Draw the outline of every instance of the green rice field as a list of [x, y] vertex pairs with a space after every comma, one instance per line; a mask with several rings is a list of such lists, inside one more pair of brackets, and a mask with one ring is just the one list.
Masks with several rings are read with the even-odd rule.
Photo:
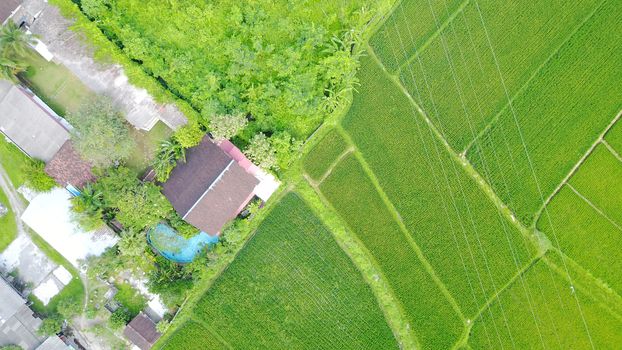
[[314, 180], [319, 180], [326, 172], [329, 168], [332, 162], [338, 158], [338, 156], [347, 150], [347, 146], [342, 136], [335, 130], [331, 130], [328, 134], [324, 136], [314, 151], [314, 152], [307, 154], [304, 159], [304, 168], [306, 173]]
[[[314, 344], [316, 348], [335, 349], [397, 349], [397, 344], [370, 290], [351, 261], [338, 246], [327, 229], [297, 194], [291, 193], [284, 197], [260, 226], [255, 235], [235, 260], [195, 306], [192, 318], [199, 321], [205, 329], [228, 345], [240, 348], [292, 349]], [[204, 348], [202, 338], [186, 339], [199, 332], [196, 323], [182, 326], [164, 348], [177, 350], [174, 339], [180, 339], [190, 349]]]
[[611, 129], [607, 134], [605, 138], [606, 142], [613, 148], [618, 155], [622, 155], [622, 122], [617, 122]]

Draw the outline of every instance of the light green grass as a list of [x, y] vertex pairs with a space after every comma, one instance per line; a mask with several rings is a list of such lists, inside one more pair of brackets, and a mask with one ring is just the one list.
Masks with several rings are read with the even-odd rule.
[[[496, 324], [507, 323], [507, 327], [499, 328], [499, 333], [486, 336], [484, 326], [491, 328], [493, 320], [487, 312], [475, 322], [469, 340], [469, 345], [474, 349], [500, 349], [504, 348], [527, 349], [616, 349], [622, 342], [622, 322], [601, 307], [588, 295], [577, 289], [576, 294], [580, 307], [571, 291], [568, 281], [556, 273], [549, 271], [544, 262], [540, 261], [526, 272], [524, 278], [525, 284], [542, 286], [540, 293], [532, 293], [528, 299], [519, 283], [514, 284], [499, 297], [504, 307], [506, 319], [502, 319], [497, 305], [492, 306]], [[584, 316], [593, 343], [592, 347], [580, 313]]]
[[613, 149], [620, 155], [622, 156], [622, 122], [617, 121], [615, 125], [609, 130], [605, 138], [606, 142], [610, 144]]
[[460, 306], [465, 317], [473, 316], [489, 298], [531, 260], [533, 254], [516, 228], [501, 217], [495, 206], [477, 184], [450, 155], [422, 118], [414, 113], [406, 97], [384, 74], [376, 63], [365, 57], [359, 76], [361, 83], [360, 93], [355, 95], [353, 104], [342, 125], [351, 136], [406, 226], [421, 249], [424, 255]]
[[464, 325], [460, 317], [453, 309], [451, 305], [414, 251], [409, 244], [407, 238], [394, 219], [361, 166], [353, 155], [349, 155], [335, 167], [331, 174], [320, 186], [321, 191], [371, 254], [382, 271], [402, 307], [422, 349], [448, 349], [457, 341], [463, 331]]
[[131, 128], [131, 134], [136, 142], [136, 146], [130, 157], [126, 162], [127, 166], [140, 173], [144, 171], [150, 164], [154, 157], [158, 147], [162, 141], [164, 141], [170, 137], [172, 133], [172, 131], [167, 125], [160, 121], [158, 121], [150, 131], [136, 130], [138, 129]]
[[547, 207], [548, 216], [544, 213], [537, 223], [537, 228], [550, 237], [557, 248], [558, 244], [561, 251], [608, 285], [620, 295], [622, 295], [622, 277], [618, 272], [622, 270], [622, 231], [600, 214], [567, 186], [564, 186]]
[[330, 166], [347, 148], [347, 143], [339, 133], [334, 128], [303, 158], [304, 171], [314, 180], [318, 180], [323, 176]]
[[601, 211], [610, 219], [614, 221], [618, 226], [622, 227], [622, 161], [618, 160], [605, 146], [601, 144], [596, 147], [579, 169], [572, 177], [569, 182], [576, 190]]
[[9, 210], [7, 214], [0, 219], [0, 253], [14, 240], [17, 235], [17, 225], [15, 219], [14, 213], [10, 205], [7, 197], [5, 193], [0, 188], [0, 203], [6, 207]]
[[83, 305], [84, 297], [84, 288], [80, 279], [74, 276], [70, 283], [65, 286], [59, 293], [51, 299], [47, 305], [44, 304], [32, 294], [28, 297], [32, 303], [31, 308], [35, 311], [47, 317], [55, 315], [58, 313], [57, 308], [59, 303], [64, 300], [74, 300], [81, 306]]
[[56, 112], [63, 117], [68, 113], [76, 112], [83, 102], [93, 97], [94, 93], [89, 89], [68, 69], [63, 65], [47, 61], [34, 51], [30, 51], [25, 57], [25, 63], [29, 64], [30, 68], [22, 76], [27, 82], [30, 88]]
[[[602, 0], [576, 2], [569, 6], [565, 0], [541, 1], [510, 1], [481, 0], [470, 2], [442, 33], [409, 65], [400, 70], [400, 78], [410, 93], [443, 132], [451, 145], [460, 152], [508, 102], [486, 35], [487, 30], [509, 95], [513, 96], [538, 68], [569, 36]], [[476, 3], [479, 5], [486, 27], [482, 25]], [[430, 8], [424, 6], [420, 11], [429, 12]], [[439, 14], [445, 13], [443, 8]]]
[[432, 37], [437, 28], [434, 16], [441, 26], [448, 18], [447, 12], [453, 14], [464, 0], [402, 0], [394, 9], [392, 13], [379, 30], [371, 37], [370, 42], [385, 67], [392, 72], [396, 71], [400, 65], [419, 50], [422, 45]]
[[4, 135], [0, 135], [0, 163], [8, 175], [10, 180], [15, 188], [17, 188], [25, 183], [25, 175], [23, 172], [23, 166], [29, 162], [29, 158], [18, 148], [13, 144], [7, 141], [4, 137]]
[[225, 345], [218, 339], [206, 328], [199, 323], [192, 321], [188, 321], [179, 328], [175, 332], [167, 341], [162, 348], [169, 350], [193, 350], [208, 349], [212, 350], [225, 349], [231, 349]]
[[[481, 172], [485, 165], [492, 171], [488, 180], [503, 201], [511, 207], [523, 223], [531, 225], [534, 214], [576, 163], [611, 121], [622, 107], [622, 67], [617, 62], [618, 53], [622, 50], [622, 41], [613, 33], [622, 28], [622, 17], [618, 16], [622, 9], [622, 1], [609, 1], [604, 4], [589, 22], [585, 24], [533, 81], [531, 85], [514, 100], [513, 105], [517, 121], [510, 110], [505, 110], [498, 121], [477, 143], [467, 156]], [[532, 175], [532, 169], [537, 174], [537, 184]]]
[[[396, 342], [369, 288], [364, 282], [359, 272], [339, 247], [325, 227], [296, 194], [291, 193], [285, 196], [260, 225], [255, 235], [228, 268], [195, 306], [194, 319], [201, 320], [210, 330], [237, 348], [285, 349], [314, 347], [328, 349], [350, 349], [371, 348], [386, 349], [397, 348]], [[193, 346], [202, 345], [200, 337]]]
[[147, 304], [146, 298], [139, 292], [127, 283], [121, 283], [115, 285], [118, 290], [117, 294], [115, 296], [115, 300], [119, 302], [123, 307], [127, 308], [132, 318], [139, 314], [139, 312], [143, 310]]

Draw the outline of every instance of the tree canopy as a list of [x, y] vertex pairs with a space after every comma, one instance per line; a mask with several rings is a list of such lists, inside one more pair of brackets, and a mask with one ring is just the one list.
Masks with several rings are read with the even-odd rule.
[[252, 129], [269, 133], [285, 130], [298, 139], [306, 137], [343, 98], [345, 92], [351, 89], [358, 64], [352, 45], [362, 27], [369, 19], [372, 12], [364, 7], [370, 2], [363, 0], [307, 2], [295, 2], [283, 0], [221, 0], [216, 3], [190, 0], [153, 1], [146, 4], [140, 0], [81, 0], [81, 10], [93, 20], [107, 37], [121, 47], [129, 58], [141, 65], [143, 69], [176, 95], [187, 101], [202, 114], [205, 126], [213, 116], [242, 112], [252, 116]]
[[75, 129], [73, 133], [74, 144], [79, 153], [96, 167], [107, 167], [114, 164], [115, 161], [123, 160], [129, 157], [135, 146], [135, 140], [130, 136], [129, 128], [124, 119], [123, 115], [113, 106], [111, 101], [104, 97], [98, 97], [86, 103], [75, 113], [68, 114], [67, 118]]

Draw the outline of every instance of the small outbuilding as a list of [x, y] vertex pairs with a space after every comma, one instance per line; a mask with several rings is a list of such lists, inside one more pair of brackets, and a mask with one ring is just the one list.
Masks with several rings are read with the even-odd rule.
[[147, 350], [152, 348], [156, 341], [160, 338], [161, 334], [157, 331], [155, 322], [144, 313], [140, 312], [125, 328], [123, 334], [131, 343], [142, 350]]

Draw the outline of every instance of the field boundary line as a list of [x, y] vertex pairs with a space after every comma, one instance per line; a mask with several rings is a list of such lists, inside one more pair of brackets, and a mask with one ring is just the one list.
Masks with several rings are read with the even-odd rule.
[[[382, 28], [388, 20], [393, 14], [396, 10], [398, 8], [402, 5], [402, 3], [409, 0], [398, 0], [394, 2], [394, 3], [386, 13], [382, 14], [380, 19], [376, 22], [366, 27], [367, 32], [365, 37], [365, 41], [361, 45], [362, 47], [366, 46], [364, 44], [370, 40], [375, 34], [379, 32], [380, 28]], [[380, 3], [380, 0], [376, 0], [375, 3]], [[374, 21], [372, 19], [370, 22]]]
[[621, 162], [622, 162], [622, 157], [607, 141], [603, 138], [604, 139], [600, 142], [611, 152], [611, 154]]
[[501, 294], [507, 290], [510, 286], [514, 285], [517, 280], [523, 275], [533, 266], [545, 256], [546, 252], [541, 252], [530, 259], [527, 263], [522, 266], [520, 270], [515, 273], [503, 286], [494, 293], [478, 311], [473, 318], [470, 326], [474, 325], [477, 320], [480, 319], [484, 311], [488, 308], [498, 299]]
[[[617, 308], [612, 309], [611, 305], [611, 301], [607, 300], [607, 302], [603, 301], [601, 297], [595, 297], [592, 293], [590, 287], [598, 289], [606, 293], [612, 293], [619, 298], [621, 297], [615, 292], [611, 290], [605, 290], [604, 288], [594, 281], [585, 281], [574, 279], [571, 280], [566, 272], [556, 262], [545, 256], [542, 260], [559, 276], [572, 287], [579, 290], [588, 298], [592, 300], [603, 309], [622, 322], [622, 315]], [[569, 262], [576, 274], [583, 275], [583, 277], [591, 280], [595, 279], [601, 281], [578, 263], [556, 248], [553, 248], [554, 252], [564, 259]], [[619, 309], [621, 303], [617, 300], [614, 302]]]
[[426, 269], [441, 291], [446, 297], [451, 305], [466, 326], [466, 318], [461, 309], [445, 285], [440, 279], [432, 266], [426, 258], [418, 245], [412, 236], [410, 231], [406, 227], [401, 216], [382, 188], [377, 177], [373, 172], [362, 154], [355, 145], [351, 138], [339, 124], [338, 128], [339, 130], [347, 140], [356, 149], [353, 153], [357, 160], [372, 183], [387, 209], [392, 214], [393, 218], [397, 223], [402, 233], [418, 258], [423, 264]]
[[427, 40], [418, 47], [420, 48], [416, 48], [415, 52], [402, 63], [401, 63], [393, 73], [394, 74], [399, 74], [402, 70], [416, 59], [420, 54], [424, 52], [429, 45], [448, 27], [459, 14], [463, 12], [466, 7], [470, 4], [471, 0], [464, 0], [449, 17], [447, 17], [443, 23], [430, 35]]
[[212, 334], [215, 338], [228, 348], [232, 350], [234, 349], [220, 334], [212, 329], [207, 323], [202, 320], [198, 320], [193, 317], [190, 319], [194, 322], [198, 323], [204, 327], [205, 327], [208, 332]]
[[622, 232], [622, 227], [607, 215], [597, 206], [586, 197], [582, 194], [569, 183], [565, 184], [581, 199], [599, 214], [603, 217], [613, 225], [621, 232]]
[[[439, 131], [423, 109], [417, 103], [396, 77], [386, 74], [392, 80], [405, 95], [421, 117], [430, 128], [434, 134], [442, 143], [454, 161], [460, 164], [463, 169], [486, 195], [490, 201], [494, 204], [498, 211], [502, 212], [505, 218], [509, 221], [527, 238], [537, 247], [540, 246], [535, 235], [529, 233], [528, 228], [520, 223], [516, 218], [514, 214], [504, 202], [498, 197], [496, 193], [479, 173], [465, 157], [458, 154], [455, 151]], [[377, 58], [375, 62], [379, 62]]]
[[315, 186], [319, 186], [332, 172], [335, 167], [350, 153], [354, 152], [354, 146], [351, 145], [343, 151], [330, 165], [321, 177], [317, 180], [312, 179], [307, 172], [303, 172], [306, 176], [308, 182]]
[[504, 104], [500, 109], [482, 129], [476, 136], [475, 139], [471, 140], [463, 149], [460, 153], [466, 155], [474, 144], [496, 124], [503, 114], [510, 106], [532, 83], [543, 68], [548, 65], [559, 52], [574, 36], [594, 15], [602, 6], [606, 2], [603, 0], [578, 24], [560, 44], [533, 72], [530, 76], [511, 97], [509, 101]]
[[598, 136], [596, 139], [588, 149], [578, 161], [571, 169], [568, 174], [564, 177], [560, 183], [554, 190], [546, 199], [543, 204], [534, 215], [533, 221], [530, 226], [531, 228], [535, 228], [546, 207], [562, 188], [578, 170], [580, 167], [587, 159], [598, 145], [603, 141], [606, 134], [616, 123], [622, 116], [622, 109], [605, 128]]
[[[413, 347], [417, 349], [421, 347], [415, 333], [408, 322], [407, 313], [396, 296], [392, 286], [372, 254], [346, 222], [340, 216], [330, 202], [321, 192], [318, 186], [311, 184], [307, 175], [303, 173], [303, 178], [307, 180], [306, 185], [304, 180], [297, 184], [296, 191], [309, 206], [314, 213], [329, 230], [337, 244], [353, 263], [357, 270], [361, 274], [363, 279], [370, 288], [382, 312], [398, 343], [408, 349], [410, 342], [414, 343]], [[329, 210], [322, 211], [315, 207], [315, 202], [307, 196], [317, 196], [321, 204]], [[329, 219], [337, 221], [333, 224]], [[340, 233], [334, 231], [343, 232], [343, 238]], [[378, 281], [373, 276], [379, 276]]]

